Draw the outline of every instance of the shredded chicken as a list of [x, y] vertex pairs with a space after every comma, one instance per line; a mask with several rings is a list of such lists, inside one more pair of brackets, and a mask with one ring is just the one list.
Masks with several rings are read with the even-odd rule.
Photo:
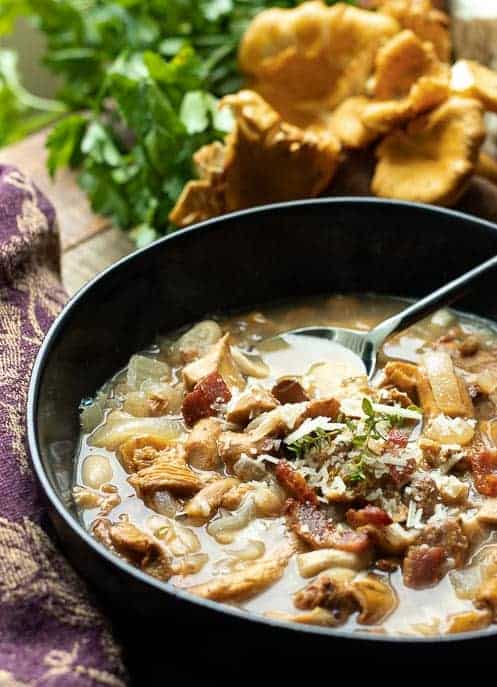
[[270, 392], [259, 386], [253, 385], [244, 392], [238, 396], [234, 403], [229, 407], [225, 418], [230, 422], [241, 425], [245, 425], [250, 421], [261, 414], [272, 410], [277, 407], [278, 403], [276, 399]]
[[171, 442], [157, 436], [149, 435], [143, 435], [129, 439], [120, 445], [116, 453], [127, 473], [133, 473], [151, 465], [159, 456], [161, 452], [171, 450], [174, 454], [181, 450], [176, 447], [171, 448]]
[[160, 457], [151, 464], [151, 465], [140, 470], [129, 477], [128, 481], [136, 490], [141, 498], [145, 499], [157, 491], [166, 489], [174, 494], [181, 495], [187, 495], [197, 492], [201, 487], [201, 481], [193, 471], [184, 464], [177, 462], [173, 462], [164, 457]]
[[119, 553], [143, 569], [150, 574], [161, 579], [168, 579], [171, 574], [170, 562], [164, 552], [152, 538], [134, 525], [128, 522], [120, 522], [110, 526], [109, 535], [112, 544]]
[[221, 425], [215, 418], [208, 418], [199, 420], [194, 426], [185, 443], [185, 450], [187, 462], [194, 467], [204, 470], [212, 470], [216, 468], [220, 461], [217, 445], [217, 440], [221, 432]]
[[226, 334], [214, 344], [210, 348], [204, 356], [190, 363], [183, 368], [182, 373], [184, 383], [188, 390], [192, 389], [203, 379], [216, 372], [230, 388], [243, 388], [245, 384], [243, 377], [233, 359], [229, 342], [230, 338], [229, 334]]
[[221, 504], [225, 495], [240, 482], [233, 478], [226, 478], [213, 481], [204, 487], [190, 500], [185, 505], [185, 513], [192, 517], [209, 519], [214, 514]]
[[288, 561], [283, 558], [264, 560], [249, 566], [242, 571], [224, 575], [214, 578], [209, 582], [188, 588], [188, 591], [200, 597], [217, 601], [238, 601], [249, 598], [270, 586], [281, 577]]

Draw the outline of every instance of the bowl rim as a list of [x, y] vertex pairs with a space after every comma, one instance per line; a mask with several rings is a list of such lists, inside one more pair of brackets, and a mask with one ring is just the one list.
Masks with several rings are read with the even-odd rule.
[[88, 546], [111, 565], [142, 583], [181, 600], [251, 623], [256, 623], [296, 633], [302, 633], [385, 644], [392, 643], [406, 645], [431, 645], [443, 642], [464, 642], [497, 634], [497, 625], [465, 633], [427, 636], [395, 635], [382, 635], [360, 630], [356, 631], [307, 625], [262, 616], [230, 605], [201, 598], [171, 584], [152, 577], [115, 555], [93, 537], [70, 512], [52, 485], [44, 468], [39, 447], [36, 421], [42, 373], [53, 343], [63, 330], [70, 314], [97, 284], [126, 263], [131, 262], [169, 242], [179, 240], [186, 235], [218, 229], [225, 223], [247, 215], [256, 216], [309, 207], [332, 207], [338, 205], [371, 205], [395, 207], [404, 212], [412, 210], [435, 215], [443, 215], [468, 222], [497, 233], [497, 224], [459, 211], [420, 203], [367, 197], [337, 196], [284, 202], [260, 206], [229, 213], [180, 229], [130, 253], [108, 267], [85, 284], [68, 300], [50, 327], [36, 356], [31, 373], [27, 399], [26, 421], [28, 449], [36, 476], [50, 505], [69, 528]]

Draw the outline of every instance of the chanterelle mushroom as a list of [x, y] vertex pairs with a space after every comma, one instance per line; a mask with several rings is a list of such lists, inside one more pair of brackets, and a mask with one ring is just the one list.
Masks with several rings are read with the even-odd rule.
[[400, 124], [438, 105], [448, 98], [450, 73], [449, 67], [438, 59], [430, 42], [422, 42], [411, 30], [405, 30], [393, 37], [382, 47], [378, 50], [375, 63], [375, 70], [371, 83], [371, 98], [364, 96], [354, 96], [343, 102], [332, 114], [329, 121], [330, 128], [346, 147], [359, 148], [367, 145], [381, 134], [387, 133]]
[[378, 147], [377, 154], [379, 160], [372, 183], [372, 190], [378, 196], [402, 199], [450, 206], [458, 200], [476, 166], [480, 149], [485, 136], [482, 107], [475, 99], [452, 97], [435, 110], [411, 121], [405, 130], [398, 129], [386, 137]]
[[380, 132], [376, 129], [370, 128], [366, 125], [364, 116], [366, 111], [374, 101], [364, 95], [359, 95], [348, 98], [336, 108], [330, 116], [328, 123], [329, 128], [346, 148], [357, 149], [366, 147], [378, 137]]
[[[449, 96], [450, 67], [438, 59], [431, 43], [421, 41], [411, 30], [406, 30], [394, 37], [378, 52], [373, 87], [373, 94], [376, 101], [387, 101], [381, 109], [380, 103], [372, 104], [366, 109], [364, 119], [366, 126], [381, 131], [387, 130], [396, 120], [401, 121], [407, 116], [411, 117], [437, 106]], [[396, 102], [396, 108], [390, 101]]]
[[451, 44], [449, 28], [449, 18], [445, 13], [434, 7], [431, 0], [383, 0], [379, 4], [378, 11], [396, 19], [403, 28], [412, 30], [416, 35], [424, 41], [430, 41], [433, 45], [439, 58], [444, 61], [448, 62], [451, 54]]
[[[408, 95], [411, 89], [420, 78], [428, 78], [439, 79], [447, 84], [449, 73], [449, 67], [437, 58], [430, 42], [423, 42], [412, 30], [404, 30], [388, 41], [377, 53], [372, 95], [376, 98], [383, 100], [402, 98]], [[448, 93], [446, 87], [444, 94]]]
[[398, 31], [398, 23], [391, 17], [363, 10], [340, 3], [327, 7], [322, 1], [304, 2], [293, 9], [272, 9], [262, 12], [254, 19], [243, 38], [239, 53], [240, 67], [249, 79], [252, 88], [261, 94], [282, 116], [287, 122], [302, 127], [319, 124], [340, 102], [353, 95], [363, 93], [379, 46]]
[[354, 580], [350, 585], [351, 591], [360, 609], [360, 613], [358, 617], [358, 623], [367, 625], [379, 623], [387, 617], [394, 611], [398, 604], [397, 595], [390, 585], [383, 579], [373, 574], [370, 574], [365, 577]]
[[475, 98], [479, 100], [487, 111], [497, 112], [497, 73], [478, 63], [470, 60], [460, 60], [454, 64], [452, 68], [451, 89], [458, 94]]
[[[287, 123], [254, 91], [244, 90], [223, 100], [223, 105], [231, 107], [235, 116], [235, 128], [226, 140], [222, 172], [211, 172], [208, 178], [188, 182], [170, 216], [171, 220], [181, 226], [215, 215], [264, 203], [290, 200], [317, 196], [331, 181], [339, 162], [340, 145], [331, 133], [321, 135], [300, 129]], [[207, 151], [203, 148], [202, 157], [207, 157]], [[216, 147], [216, 161], [219, 152]]]

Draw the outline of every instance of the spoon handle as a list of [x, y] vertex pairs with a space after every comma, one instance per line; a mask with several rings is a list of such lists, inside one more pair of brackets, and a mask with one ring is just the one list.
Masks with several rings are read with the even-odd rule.
[[397, 331], [402, 330], [438, 309], [440, 306], [449, 305], [470, 291], [477, 279], [497, 266], [497, 255], [486, 261], [445, 285], [391, 317], [379, 324], [367, 334], [367, 338], [376, 348], [389, 336]]

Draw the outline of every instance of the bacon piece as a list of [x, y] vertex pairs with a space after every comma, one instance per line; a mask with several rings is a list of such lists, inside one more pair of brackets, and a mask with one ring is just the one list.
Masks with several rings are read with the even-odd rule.
[[438, 498], [439, 492], [435, 481], [427, 474], [423, 474], [419, 476], [414, 477], [410, 485], [410, 499], [414, 501], [417, 507], [422, 509], [424, 517], [428, 518], [434, 514]]
[[280, 460], [275, 469], [275, 476], [285, 489], [300, 502], [304, 503], [308, 502], [315, 505], [318, 504], [317, 496], [313, 489], [309, 487], [304, 477], [299, 473], [286, 461]]
[[420, 546], [411, 546], [404, 560], [403, 567], [403, 578], [405, 586], [415, 589], [421, 589], [434, 586], [443, 578], [445, 571], [446, 552], [444, 548], [440, 546], [429, 546], [425, 544]]
[[409, 459], [405, 466], [400, 467], [392, 465], [387, 465], [390, 473], [390, 477], [396, 488], [400, 488], [408, 482], [416, 469], [416, 463], [414, 459]]
[[370, 548], [370, 542], [367, 534], [345, 529], [339, 531], [336, 525], [315, 505], [309, 502], [302, 503], [294, 499], [288, 499], [286, 510], [288, 525], [293, 532], [314, 549], [333, 548], [355, 553], [360, 553]]
[[360, 510], [349, 509], [346, 514], [347, 521], [352, 527], [357, 528], [366, 525], [372, 525], [381, 527], [390, 525], [393, 521], [391, 517], [381, 508], [372, 505], [368, 505]]
[[484, 450], [471, 456], [470, 460], [475, 486], [478, 492], [486, 496], [497, 497], [497, 449], [491, 449], [489, 450]]
[[298, 403], [308, 401], [309, 399], [300, 383], [294, 379], [283, 379], [273, 387], [271, 393], [281, 404]]
[[395, 447], [400, 448], [405, 448], [408, 442], [408, 434], [398, 429], [394, 428], [389, 431], [387, 438], [388, 443]]
[[396, 571], [399, 567], [399, 563], [398, 559], [394, 558], [383, 558], [376, 560], [375, 567], [383, 572], [392, 573]]
[[419, 544], [426, 544], [431, 547], [443, 547], [447, 558], [451, 559], [451, 564], [458, 568], [462, 567], [466, 562], [470, 546], [469, 541], [464, 532], [459, 522], [454, 518], [450, 518], [438, 524], [427, 525], [423, 530], [417, 542]]
[[335, 548], [353, 553], [361, 553], [369, 549], [371, 545], [368, 535], [362, 532], [358, 532], [351, 530], [343, 530], [341, 531], [336, 531], [334, 536], [333, 545]]
[[193, 426], [198, 420], [212, 416], [216, 414], [215, 403], [227, 403], [231, 398], [231, 393], [223, 379], [217, 372], [212, 372], [199, 381], [191, 392], [187, 394], [183, 402], [182, 411], [185, 422], [187, 426]]

